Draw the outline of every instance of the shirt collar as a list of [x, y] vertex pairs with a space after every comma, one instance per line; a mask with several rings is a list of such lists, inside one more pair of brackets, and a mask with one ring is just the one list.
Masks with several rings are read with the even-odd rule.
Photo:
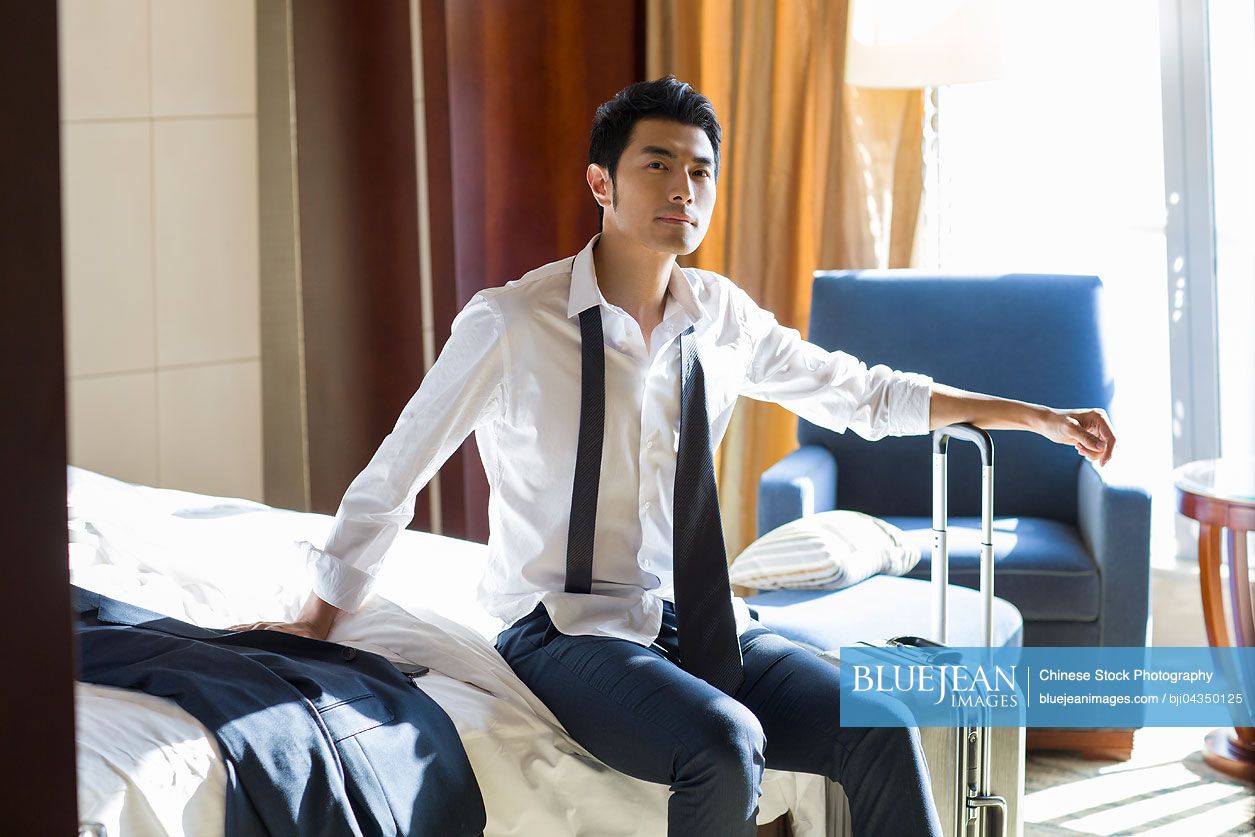
[[[592, 250], [600, 237], [600, 232], [592, 237], [586, 245], [573, 259], [568, 307], [568, 317], [574, 317], [591, 306], [607, 303], [597, 283]], [[688, 277], [683, 268], [673, 262], [668, 288], [672, 297], [694, 324], [700, 322], [704, 316]]]

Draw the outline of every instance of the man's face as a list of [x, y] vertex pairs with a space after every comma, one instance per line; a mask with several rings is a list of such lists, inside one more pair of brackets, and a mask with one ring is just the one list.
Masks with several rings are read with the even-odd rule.
[[[604, 167], [591, 163], [587, 171], [590, 187], [604, 209], [603, 230], [611, 228], [651, 250], [679, 255], [691, 253], [701, 243], [708, 228], [716, 196], [713, 147], [702, 128], [656, 118], [647, 118], [636, 123], [631, 138], [618, 163], [613, 184]], [[677, 221], [670, 218], [685, 218], [689, 221]]]

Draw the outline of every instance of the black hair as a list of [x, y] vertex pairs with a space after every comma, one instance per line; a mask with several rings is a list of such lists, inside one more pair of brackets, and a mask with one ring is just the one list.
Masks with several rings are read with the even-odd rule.
[[[714, 179], [719, 179], [721, 127], [711, 102], [687, 83], [680, 81], [671, 73], [659, 79], [634, 83], [622, 89], [610, 100], [599, 106], [594, 117], [589, 144], [589, 162], [607, 167], [613, 185], [618, 163], [630, 140], [635, 124], [643, 118], [661, 118], [700, 128], [705, 132], [713, 149]], [[599, 226], [605, 213], [599, 203], [598, 208]]]

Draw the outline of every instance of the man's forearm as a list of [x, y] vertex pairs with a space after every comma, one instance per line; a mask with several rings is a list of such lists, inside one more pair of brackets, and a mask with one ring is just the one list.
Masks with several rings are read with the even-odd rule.
[[930, 411], [929, 426], [930, 431], [955, 423], [964, 422], [986, 429], [1038, 430], [1043, 417], [1051, 412], [1050, 408], [1035, 404], [965, 391], [934, 382], [930, 399]]
[[313, 625], [320, 629], [324, 637], [329, 633], [331, 627], [335, 620], [344, 611], [322, 599], [315, 593], [311, 592], [302, 609], [299, 619], [307, 620]]

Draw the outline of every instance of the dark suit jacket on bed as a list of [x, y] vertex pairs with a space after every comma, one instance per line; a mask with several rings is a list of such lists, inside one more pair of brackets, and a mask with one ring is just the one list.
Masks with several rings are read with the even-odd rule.
[[138, 690], [172, 699], [215, 735], [227, 767], [226, 834], [232, 835], [479, 835], [487, 824], [483, 798], [458, 735], [447, 714], [406, 676], [381, 656], [340, 645], [275, 631], [230, 631], [205, 629], [74, 586], [81, 681]]

